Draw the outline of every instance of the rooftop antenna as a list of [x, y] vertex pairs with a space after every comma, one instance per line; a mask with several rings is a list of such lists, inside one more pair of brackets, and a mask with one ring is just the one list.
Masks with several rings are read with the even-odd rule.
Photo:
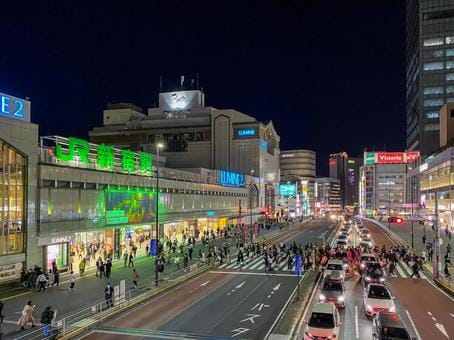
[[197, 71], [196, 74], [196, 89], [199, 90], [199, 75]]
[[162, 92], [162, 74], [160, 77], [160, 85], [159, 83], [160, 88], [160, 92]]

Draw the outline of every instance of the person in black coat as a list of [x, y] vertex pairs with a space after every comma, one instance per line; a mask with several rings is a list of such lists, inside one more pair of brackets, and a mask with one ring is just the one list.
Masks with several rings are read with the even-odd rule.
[[112, 286], [108, 283], [107, 284], [104, 291], [105, 295], [106, 305], [107, 303], [107, 308], [112, 307], [113, 307], [113, 303], [112, 299], [114, 290]]

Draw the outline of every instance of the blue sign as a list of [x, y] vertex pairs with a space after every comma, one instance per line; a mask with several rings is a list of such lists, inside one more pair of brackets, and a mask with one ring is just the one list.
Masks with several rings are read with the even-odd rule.
[[296, 184], [294, 183], [289, 183], [285, 184], [280, 184], [279, 186], [279, 190], [280, 196], [286, 197], [291, 196], [296, 196]]
[[219, 183], [224, 186], [239, 187], [244, 187], [244, 175], [239, 173], [232, 172], [224, 170], [220, 170], [220, 174]]
[[256, 136], [257, 134], [257, 130], [252, 128], [248, 128], [250, 129], [238, 129], [237, 132], [237, 136], [240, 137], [249, 137]]
[[295, 258], [295, 276], [296, 274], [299, 278], [301, 275], [301, 257], [300, 255], [296, 255]]
[[155, 239], [151, 239], [150, 242], [150, 255], [152, 256], [156, 256], [157, 250], [157, 244]]
[[207, 211], [207, 217], [214, 217], [215, 216], [215, 212], [213, 211]]
[[266, 149], [267, 149], [268, 145], [268, 143], [266, 141], [262, 140], [260, 140], [259, 144], [261, 148]]
[[5, 116], [9, 118], [21, 120], [25, 121], [30, 122], [30, 102], [26, 100], [14, 97], [6, 94], [0, 93], [0, 116]]

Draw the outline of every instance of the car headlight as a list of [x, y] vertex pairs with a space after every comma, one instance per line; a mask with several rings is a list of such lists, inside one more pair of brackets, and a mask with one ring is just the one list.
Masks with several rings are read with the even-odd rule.
[[347, 264], [343, 264], [343, 268], [347, 268], [350, 266]]
[[365, 268], [365, 264], [363, 263], [361, 263], [360, 266], [361, 268]]
[[372, 246], [372, 242], [370, 242], [368, 243], [371, 248]]
[[312, 340], [313, 336], [310, 332], [306, 331], [305, 330], [305, 335], [310, 338], [311, 338]]
[[366, 308], [368, 311], [372, 311], [373, 309], [373, 307], [371, 305], [367, 304], [366, 303]]
[[336, 299], [340, 302], [344, 302], [345, 300], [344, 296], [340, 296]]
[[322, 301], [326, 299], [325, 295], [321, 294], [320, 293], [319, 298], [321, 301]]
[[366, 281], [370, 281], [371, 279], [371, 277], [370, 276], [366, 276], [365, 279]]
[[385, 280], [385, 278], [384, 277], [380, 277], [379, 281], [382, 282], [386, 281]]
[[389, 312], [395, 312], [396, 310], [395, 306], [393, 304], [393, 306], [389, 308]]

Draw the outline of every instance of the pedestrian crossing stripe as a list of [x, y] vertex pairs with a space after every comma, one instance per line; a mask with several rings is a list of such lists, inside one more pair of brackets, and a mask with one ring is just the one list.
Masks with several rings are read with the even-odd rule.
[[[248, 262], [246, 261], [243, 265], [235, 263], [227, 264], [225, 263], [219, 266], [219, 268], [231, 269], [235, 270], [236, 269], [261, 270], [265, 270], [265, 264], [264, 260], [262, 256], [260, 256]], [[295, 269], [295, 265], [293, 263], [291, 269], [288, 269], [288, 265], [286, 259], [285, 261], [281, 261], [278, 266], [275, 262], [271, 263], [271, 268], [274, 270], [283, 271], [287, 271], [287, 272], [296, 270]]]

